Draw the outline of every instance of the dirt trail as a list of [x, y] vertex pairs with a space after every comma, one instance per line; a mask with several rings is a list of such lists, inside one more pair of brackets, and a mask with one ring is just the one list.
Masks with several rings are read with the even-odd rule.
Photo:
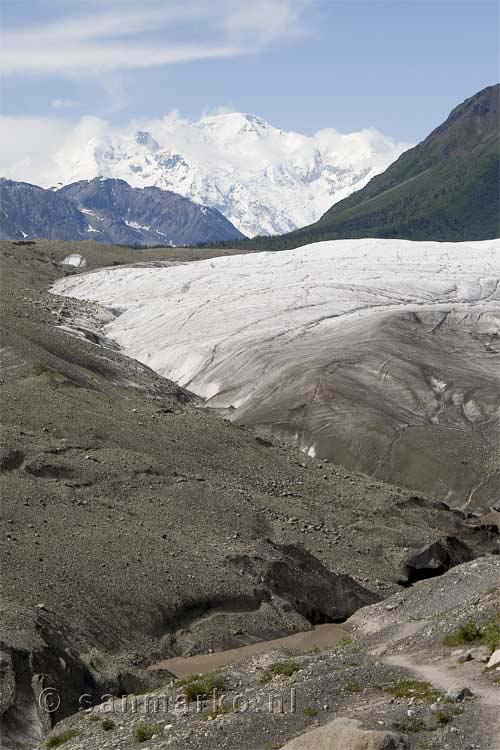
[[[468, 686], [477, 699], [483, 722], [485, 740], [487, 736], [495, 750], [500, 750], [500, 688], [493, 686], [482, 677], [484, 663], [468, 662], [458, 666], [455, 658], [439, 658], [430, 663], [418, 660], [422, 655], [419, 651], [408, 655], [396, 654], [385, 657], [384, 661], [388, 664], [406, 669], [419, 678], [429, 682], [435, 687], [446, 691], [450, 688]], [[454, 671], [449, 671], [452, 666]]]

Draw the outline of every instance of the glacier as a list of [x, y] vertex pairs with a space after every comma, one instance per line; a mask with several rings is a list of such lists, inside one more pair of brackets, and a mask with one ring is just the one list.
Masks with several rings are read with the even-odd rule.
[[464, 508], [489, 507], [497, 492], [499, 476], [496, 456], [499, 411], [500, 273], [500, 240], [460, 243], [368, 239], [323, 242], [287, 251], [237, 255], [174, 265], [161, 263], [101, 270], [61, 279], [51, 289], [55, 293], [94, 301], [112, 311], [114, 319], [105, 326], [105, 335], [115, 340], [129, 355], [201, 396], [206, 406], [216, 408], [233, 420], [298, 444], [303, 451], [393, 483], [418, 488]]
[[194, 122], [172, 115], [140, 125], [134, 124], [122, 130], [113, 129], [100, 123], [94, 132], [84, 129], [80, 135], [65, 142], [53, 156], [60, 186], [97, 177], [123, 179], [133, 187], [157, 187], [175, 192], [196, 202], [217, 209], [246, 236], [281, 234], [316, 221], [331, 205], [364, 186], [372, 177], [387, 168], [410, 144], [397, 143], [374, 129], [366, 129], [356, 133], [342, 134], [333, 129], [324, 129], [311, 136], [280, 130], [255, 115], [235, 112], [204, 117]]

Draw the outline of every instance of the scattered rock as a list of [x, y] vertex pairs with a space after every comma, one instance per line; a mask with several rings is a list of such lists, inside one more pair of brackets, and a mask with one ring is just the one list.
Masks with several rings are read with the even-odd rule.
[[346, 718], [339, 718], [328, 724], [298, 737], [285, 745], [282, 750], [406, 750], [410, 748], [410, 742], [407, 736], [396, 733], [384, 731], [363, 729], [360, 721]]
[[481, 646], [470, 650], [467, 655], [470, 655], [471, 659], [477, 661], [484, 662], [482, 663], [487, 663], [490, 657], [489, 650], [486, 646]]

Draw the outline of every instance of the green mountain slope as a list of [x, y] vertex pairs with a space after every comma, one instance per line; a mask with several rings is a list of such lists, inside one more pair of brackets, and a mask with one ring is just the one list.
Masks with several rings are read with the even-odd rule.
[[292, 234], [298, 236], [312, 233], [315, 239], [330, 239], [353, 237], [396, 237], [417, 240], [446, 240], [453, 241], [486, 239], [499, 236], [499, 85], [486, 88], [454, 109], [445, 122], [436, 129], [422, 142], [405, 153], [382, 174], [372, 179], [366, 187], [333, 206], [317, 223]]
[[455, 108], [443, 124], [438, 127], [421, 143], [406, 152], [383, 173], [375, 177], [363, 188], [333, 206], [314, 224], [279, 237], [262, 237], [236, 243], [243, 248], [281, 250], [323, 240], [372, 237], [418, 240], [461, 241], [487, 239], [500, 236], [500, 210], [499, 107], [500, 85], [485, 88]]

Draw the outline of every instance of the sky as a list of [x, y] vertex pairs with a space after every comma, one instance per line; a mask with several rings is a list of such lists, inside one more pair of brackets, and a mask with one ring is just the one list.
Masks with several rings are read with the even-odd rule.
[[220, 111], [254, 112], [277, 127], [309, 134], [330, 127], [346, 133], [372, 127], [401, 142], [416, 143], [444, 119], [451, 109], [473, 93], [498, 80], [498, 4], [496, 0], [140, 0], [3, 0], [0, 20], [3, 32], [0, 72], [2, 76], [0, 131], [0, 163], [9, 152], [48, 148], [85, 116], [99, 117], [114, 127], [125, 126], [127, 122], [161, 117], [172, 111], [192, 120]]

